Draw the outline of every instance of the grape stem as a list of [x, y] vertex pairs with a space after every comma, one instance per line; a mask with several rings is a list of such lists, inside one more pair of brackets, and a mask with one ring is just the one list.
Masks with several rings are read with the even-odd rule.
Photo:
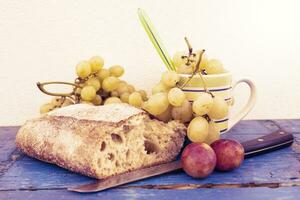
[[212, 120], [207, 114], [203, 116], [208, 122], [212, 121]]
[[183, 59], [187, 59], [186, 65], [189, 66], [190, 66], [192, 62], [193, 62], [195, 61], [190, 58], [192, 57], [196, 57], [196, 55], [197, 54], [193, 53], [193, 49], [188, 39], [186, 38], [188, 37], [184, 37], [184, 39], [187, 45], [188, 49], [188, 56], [184, 56], [180, 57]]
[[[199, 57], [196, 64], [195, 68], [192, 74], [189, 78], [180, 88], [181, 89], [185, 87], [190, 81], [194, 76], [195, 75], [196, 75], [198, 71], [200, 73], [198, 73], [201, 79], [205, 92], [209, 93], [213, 98], [214, 96], [208, 89], [206, 85], [202, 74], [200, 70], [199, 71], [201, 61], [202, 59], [203, 54], [205, 53], [205, 49], [203, 49], [200, 53]], [[193, 50], [193, 49], [186, 36], [185, 38], [184, 38], [189, 50], [188, 64], [187, 62], [188, 65], [189, 63], [189, 57], [192, 55], [194, 55]]]
[[[203, 75], [200, 70], [198, 73], [200, 77], [203, 84], [203, 87], [206, 93], [209, 93], [213, 98], [214, 96], [208, 89], [204, 80]], [[199, 58], [196, 66], [196, 70], [194, 71], [195, 73], [197, 69], [198, 71], [202, 57], [203, 54], [205, 50], [204, 51], [203, 49], [202, 54], [200, 54], [200, 58]]]
[[184, 37], [184, 39], [188, 47], [189, 52], [189, 56], [191, 56], [193, 53], [193, 49], [187, 38], [188, 37]]
[[[73, 100], [74, 101], [76, 100], [73, 98], [74, 92], [76, 88], [80, 88], [82, 87], [77, 84], [67, 82], [63, 82], [55, 81], [53, 82], [45, 82], [43, 83], [37, 82], [37, 86], [40, 90], [42, 92], [48, 95], [52, 96], [56, 96], [67, 97]], [[44, 87], [47, 85], [55, 84], [66, 85], [70, 85], [74, 86], [73, 91], [69, 93], [56, 93], [47, 91]]]
[[[197, 72], [199, 69], [199, 68], [203, 54], [204, 54], [205, 50], [203, 49], [200, 53], [198, 60], [196, 64], [196, 66], [192, 74], [186, 82], [180, 87], [181, 89], [187, 85]], [[205, 83], [201, 73], [200, 71], [200, 73], [201, 75], [200, 75], [205, 91], [209, 91], [208, 90]]]

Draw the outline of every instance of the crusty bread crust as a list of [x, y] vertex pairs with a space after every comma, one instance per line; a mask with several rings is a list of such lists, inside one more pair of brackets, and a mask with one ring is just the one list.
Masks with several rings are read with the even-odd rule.
[[[165, 123], [150, 118], [147, 113], [141, 110], [125, 104], [112, 104], [109, 108], [93, 107], [94, 115], [86, 114], [81, 114], [91, 109], [91, 106], [75, 106], [67, 109], [72, 110], [67, 114], [68, 110], [56, 111], [32, 120], [27, 121], [20, 129], [16, 137], [16, 145], [26, 154], [30, 156], [46, 162], [53, 163], [64, 168], [92, 177], [100, 179], [142, 168], [168, 162], [174, 159], [180, 151], [184, 141], [186, 130], [184, 125], [176, 121]], [[109, 116], [116, 113], [117, 109], [120, 116], [113, 118], [116, 120], [104, 120], [109, 118], [102, 115]], [[100, 113], [105, 109], [105, 114]]]

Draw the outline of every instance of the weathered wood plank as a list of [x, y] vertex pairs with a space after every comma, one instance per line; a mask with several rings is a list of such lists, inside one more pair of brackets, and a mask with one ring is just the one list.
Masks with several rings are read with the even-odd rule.
[[15, 137], [16, 133], [19, 128], [18, 126], [14, 126], [10, 127], [0, 127], [0, 177], [12, 166], [16, 159], [17, 160], [21, 155], [21, 153], [16, 150], [15, 145]]
[[[300, 145], [297, 140], [293, 147], [288, 148], [275, 152], [246, 160], [241, 168], [229, 173], [224, 173], [216, 172], [208, 178], [201, 180], [193, 179], [187, 176], [182, 172], [173, 173], [145, 180], [130, 184], [127, 186], [162, 185], [187, 184], [216, 184], [261, 183], [285, 183], [296, 182], [300, 180]], [[76, 174], [52, 165], [35, 160], [26, 156], [15, 162], [6, 172], [0, 178], [0, 190], [37, 189], [64, 188], [68, 186], [86, 183], [93, 180], [89, 178]], [[243, 121], [222, 137], [233, 138], [242, 141], [248, 140], [275, 131], [278, 127], [268, 120], [260, 121]], [[0, 160], [7, 161], [15, 147], [14, 142], [15, 133], [19, 127], [15, 127], [12, 129], [7, 129], [4, 131], [0, 127]], [[299, 133], [300, 127], [300, 120], [293, 120], [292, 125], [296, 127], [292, 132]], [[290, 125], [285, 125], [287, 132], [291, 129]], [[277, 122], [287, 124], [284, 120]], [[294, 135], [300, 139], [300, 134]]]
[[11, 154], [15, 149], [15, 144], [14, 146], [15, 141], [15, 137], [16, 133], [19, 128], [18, 126], [13, 126], [15, 127], [0, 127], [0, 162], [8, 160]]
[[[234, 183], [248, 183], [291, 182], [300, 181], [300, 166], [295, 154], [287, 153], [291, 150], [284, 149], [277, 152], [246, 160], [241, 168], [229, 173], [216, 172], [207, 178], [200, 180], [191, 178], [182, 172], [173, 173], [152, 178], [129, 184], [132, 185], [180, 184], [202, 184], [211, 183], [215, 184]], [[62, 169], [58, 167], [24, 157], [23, 162], [19, 163], [19, 160], [0, 180], [0, 190], [10, 189], [31, 188], [39, 189], [44, 188], [57, 188], [86, 183], [93, 180]], [[285, 162], [281, 162], [283, 157], [285, 157]]]
[[47, 200], [52, 197], [58, 200], [70, 200], [85, 199], [87, 198], [91, 200], [95, 199], [100, 200], [106, 200], [133, 199], [150, 200], [152, 199], [157, 200], [157, 199], [161, 200], [170, 199], [175, 200], [190, 199], [188, 200], [197, 199], [202, 199], [213, 200], [217, 199], [232, 200], [239, 200], [243, 199], [252, 200], [263, 200], [270, 199], [274, 200], [289, 199], [299, 199], [300, 193], [300, 187], [285, 187], [275, 188], [260, 187], [256, 188], [221, 188], [205, 189], [171, 190], [149, 189], [114, 189], [97, 193], [86, 194], [82, 194], [71, 192], [64, 190], [50, 190], [28, 191], [0, 191], [0, 199], [5, 199], [16, 200], [14, 199], [30, 200], [34, 199]]
[[[215, 184], [234, 183], [252, 183], [287, 182], [300, 181], [300, 145], [296, 142], [293, 146], [276, 152], [251, 158], [245, 161], [241, 168], [229, 173], [224, 173], [216, 172], [208, 178], [201, 180], [193, 179], [184, 174], [183, 172], [173, 173], [145, 180], [130, 184], [131, 185], [181, 184], [202, 184], [211, 183]], [[37, 189], [48, 188], [58, 188], [85, 183], [94, 180], [68, 171], [52, 165], [35, 160], [26, 156], [15, 163], [0, 179], [0, 190], [10, 189], [31, 188]], [[245, 129], [243, 134], [240, 132], [231, 132], [223, 136], [226, 137], [235, 138], [241, 141], [269, 133], [264, 129], [255, 135], [251, 134], [244, 134], [249, 129]], [[251, 127], [251, 123], [246, 123], [247, 126]]]
[[279, 125], [286, 131], [292, 133], [296, 133], [294, 134], [300, 133], [300, 120], [298, 119], [282, 119], [278, 120], [272, 120]]
[[93, 179], [77, 174], [54, 165], [39, 161], [35, 159], [26, 156], [14, 163], [14, 164], [0, 179], [0, 190], [6, 189], [35, 188], [42, 188], [63, 187], [64, 185], [68, 185], [76, 183], [86, 183], [95, 179]]
[[242, 134], [253, 135], [262, 134], [266, 134], [277, 130], [278, 128], [272, 121], [268, 120], [244, 120], [242, 121], [241, 121], [235, 126], [230, 130], [226, 133], [238, 134], [238, 135]]

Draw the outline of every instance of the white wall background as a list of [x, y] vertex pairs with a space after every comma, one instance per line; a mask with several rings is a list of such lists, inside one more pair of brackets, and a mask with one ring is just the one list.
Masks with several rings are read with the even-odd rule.
[[[120, 64], [126, 68], [125, 79], [139, 87], [148, 89], [160, 79], [160, 74], [165, 68], [148, 39], [138, 20], [136, 11], [139, 6], [147, 11], [158, 30], [170, 53], [185, 49], [183, 37], [187, 35], [195, 48], [206, 48], [208, 56], [221, 59], [227, 68], [233, 72], [236, 79], [242, 77], [249, 77], [256, 82], [258, 89], [258, 101], [253, 111], [249, 114], [247, 118], [300, 118], [300, 112], [300, 13], [300, 1], [294, 0], [256, 0], [248, 1], [234, 0], [218, 1], [214, 0], [166, 1], [160, 0], [142, 1], [132, 0], [124, 1], [84, 0], [80, 1], [68, 0], [35, 0], [18, 1], [14, 0], [0, 0], [0, 125], [14, 125], [23, 123], [26, 119], [36, 116], [40, 105], [51, 98], [39, 92], [35, 85], [36, 81], [59, 80], [71, 81], [75, 78], [74, 67], [78, 61], [89, 58], [94, 55], [100, 55], [104, 57], [107, 65]], [[247, 95], [246, 89], [241, 87], [236, 92], [237, 106], [243, 103]]]

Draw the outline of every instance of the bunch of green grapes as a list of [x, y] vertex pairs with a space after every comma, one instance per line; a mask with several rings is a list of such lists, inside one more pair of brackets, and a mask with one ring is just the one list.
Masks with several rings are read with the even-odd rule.
[[40, 109], [40, 113], [45, 113], [57, 108], [77, 103], [82, 103], [94, 105], [98, 106], [99, 105], [114, 103], [128, 103], [134, 106], [138, 107], [142, 107], [143, 102], [147, 100], [147, 95], [144, 90], [140, 90], [136, 91], [135, 87], [120, 78], [124, 73], [124, 68], [118, 65], [111, 66], [108, 69], [104, 68], [104, 60], [99, 56], [95, 56], [86, 61], [82, 61], [77, 64], [76, 69], [76, 73], [78, 77], [75, 80], [73, 92], [71, 96], [67, 97], [56, 97], [49, 103], [44, 104]]
[[180, 77], [176, 72], [172, 71], [163, 72], [160, 82], [155, 85], [152, 89], [152, 95], [150, 95], [148, 100], [143, 103], [142, 108], [158, 119], [165, 122], [172, 120], [178, 120], [184, 123], [188, 124], [188, 128], [187, 135], [190, 140], [194, 142], [204, 142], [209, 144], [218, 139], [219, 139], [220, 131], [213, 120], [224, 119], [228, 114], [228, 104], [224, 99], [209, 92], [200, 93], [198, 97], [195, 101], [191, 102], [188, 101], [184, 93], [179, 86]]
[[227, 103], [223, 98], [218, 96], [214, 96], [210, 93], [205, 93], [200, 94], [196, 100], [192, 104], [192, 108], [194, 119], [190, 123], [188, 127], [187, 135], [189, 139], [193, 142], [204, 142], [208, 144], [213, 142], [218, 139], [219, 139], [220, 131], [216, 125], [214, 121], [215, 120], [223, 119], [228, 115], [229, 107]]
[[162, 74], [160, 82], [155, 85], [152, 89], [152, 95], [150, 95], [148, 100], [143, 103], [142, 108], [155, 117], [160, 120], [167, 122], [174, 119], [179, 120], [184, 123], [189, 122], [192, 117], [192, 108], [190, 102], [186, 98], [185, 93], [178, 87], [178, 83], [180, 78], [176, 72], [172, 71], [167, 71]]
[[[171, 112], [174, 116], [173, 115], [173, 119], [177, 119], [183, 122], [190, 122], [188, 126], [187, 135], [189, 139], [193, 142], [204, 142], [209, 144], [218, 139], [220, 134], [220, 131], [213, 120], [222, 119], [228, 115], [228, 107], [234, 103], [233, 99], [227, 102], [222, 98], [217, 96], [213, 96], [208, 90], [208, 92], [202, 93], [199, 96], [192, 104], [186, 100], [183, 105], [178, 108], [174, 107]], [[187, 39], [186, 40], [189, 50], [187, 53], [183, 52], [176, 52], [173, 58], [173, 63], [175, 67], [178, 74], [191, 74], [190, 80], [196, 74], [202, 75], [219, 74], [227, 72], [219, 60], [215, 59], [209, 59], [204, 55], [204, 51], [197, 51], [193, 52], [193, 50]], [[158, 84], [154, 90], [162, 91], [166, 90], [162, 84]], [[183, 112], [183, 108], [185, 109]], [[185, 114], [181, 113], [184, 112]]]
[[[204, 55], [204, 51], [194, 51], [186, 38], [187, 45], [189, 49], [188, 53], [182, 52], [177, 52], [172, 59], [177, 72], [165, 72], [162, 77], [161, 81], [155, 85], [151, 92], [154, 94], [166, 94], [159, 97], [155, 96], [155, 101], [146, 104], [145, 110], [163, 121], [168, 121], [172, 119], [179, 120], [184, 123], [188, 123], [187, 137], [193, 142], [204, 142], [209, 144], [218, 139], [220, 134], [220, 131], [213, 120], [222, 119], [228, 115], [228, 106], [234, 103], [232, 102], [227, 102], [222, 98], [214, 95], [208, 91], [204, 93], [201, 93], [197, 99], [191, 103], [186, 98], [182, 90], [176, 87], [179, 80], [178, 74], [191, 74], [190, 80], [195, 74], [204, 75], [225, 73], [226, 71], [221, 62], [216, 59], [209, 59]], [[164, 104], [164, 106], [157, 106], [160, 104]], [[149, 100], [152, 99], [150, 95]], [[165, 101], [166, 98], [169, 101]]]

